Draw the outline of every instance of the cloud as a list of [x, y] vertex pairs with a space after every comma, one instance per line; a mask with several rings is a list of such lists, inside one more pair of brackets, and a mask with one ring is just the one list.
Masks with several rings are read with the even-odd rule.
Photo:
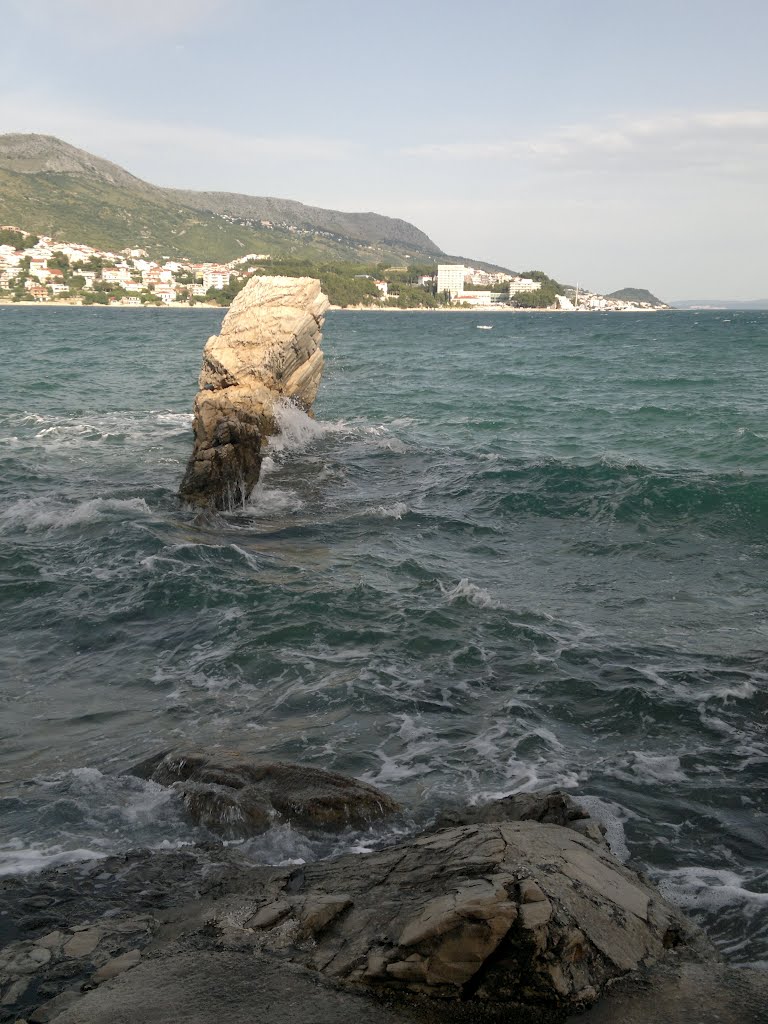
[[129, 163], [128, 169], [141, 175], [163, 173], [158, 169], [171, 163], [175, 181], [152, 181], [157, 184], [179, 184], [176, 168], [203, 165], [208, 169], [223, 164], [229, 171], [238, 167], [251, 168], [264, 161], [308, 161], [328, 163], [349, 160], [358, 150], [357, 144], [348, 140], [311, 135], [249, 135], [245, 126], [242, 132], [210, 127], [196, 120], [189, 123], [151, 119], [116, 119], [107, 112], [91, 107], [88, 111], [52, 104], [42, 96], [9, 93], [0, 95], [0, 131], [51, 134], [114, 162]]
[[526, 161], [559, 170], [631, 164], [644, 170], [688, 167], [709, 168], [726, 173], [742, 173], [763, 168], [768, 162], [768, 111], [758, 110], [676, 113], [640, 118], [616, 115], [597, 123], [579, 123], [561, 126], [536, 137], [450, 143], [435, 142], [402, 149], [402, 154], [410, 158], [449, 161]]

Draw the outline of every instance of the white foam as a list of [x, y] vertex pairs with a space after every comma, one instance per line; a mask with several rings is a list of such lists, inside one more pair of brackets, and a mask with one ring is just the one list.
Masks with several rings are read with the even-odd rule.
[[192, 413], [155, 413], [158, 422], [165, 423], [176, 426], [182, 426], [187, 427], [192, 423], [194, 418]]
[[447, 587], [440, 583], [440, 588], [447, 601], [452, 604], [461, 601], [465, 601], [478, 607], [495, 609], [500, 607], [500, 603], [485, 589], [478, 586], [465, 577], [452, 587]]
[[634, 759], [632, 770], [641, 778], [664, 782], [676, 782], [687, 781], [688, 777], [682, 769], [680, 763], [680, 758], [674, 755], [662, 755], [646, 753], [641, 751], [629, 751], [630, 756]]
[[371, 510], [373, 514], [382, 518], [392, 518], [397, 520], [401, 520], [403, 516], [409, 512], [409, 507], [403, 502], [399, 501], [390, 506], [377, 506]]
[[721, 911], [727, 908], [738, 907], [742, 913], [751, 916], [765, 913], [768, 908], [768, 892], [757, 892], [746, 888], [745, 879], [730, 869], [716, 869], [700, 866], [689, 866], [664, 872], [655, 872], [655, 879], [662, 894], [672, 902], [689, 910]]
[[269, 450], [274, 452], [299, 451], [304, 449], [324, 433], [323, 426], [296, 406], [286, 400], [275, 404], [275, 418], [280, 432], [269, 439]]
[[252, 493], [245, 508], [248, 512], [267, 517], [300, 510], [304, 505], [303, 501], [295, 492], [281, 488], [270, 488], [261, 480]]
[[585, 795], [579, 795], [575, 797], [577, 804], [605, 829], [605, 837], [611, 851], [616, 857], [623, 861], [627, 861], [631, 855], [627, 844], [624, 823], [635, 815], [620, 805], [596, 796]]
[[21, 499], [15, 502], [0, 514], [0, 523], [10, 526], [22, 526], [27, 529], [57, 529], [77, 526], [98, 521], [111, 515], [123, 517], [152, 514], [144, 498], [115, 499], [96, 498], [74, 504], [68, 504], [45, 498]]
[[19, 875], [42, 871], [46, 868], [81, 861], [90, 861], [102, 859], [107, 855], [102, 852], [86, 848], [66, 849], [58, 845], [46, 846], [35, 844], [25, 845], [20, 839], [14, 839], [0, 845], [0, 877]]

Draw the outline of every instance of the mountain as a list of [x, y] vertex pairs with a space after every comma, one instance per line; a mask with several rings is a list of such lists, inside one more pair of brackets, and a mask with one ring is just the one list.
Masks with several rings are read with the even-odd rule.
[[226, 261], [252, 252], [307, 259], [403, 262], [406, 257], [431, 262], [448, 258], [428, 236], [409, 222], [372, 213], [347, 213], [310, 207], [291, 200], [223, 193], [168, 189], [147, 183], [117, 165], [51, 136], [28, 134], [0, 134], [0, 224], [11, 224], [58, 239], [78, 240], [101, 248], [118, 250], [137, 245], [157, 256]]
[[209, 212], [244, 223], [256, 225], [266, 222], [276, 225], [292, 225], [302, 229], [317, 230], [366, 244], [381, 244], [407, 247], [421, 252], [442, 255], [441, 251], [425, 233], [406, 221], [371, 213], [347, 213], [308, 206], [297, 201], [265, 197], [255, 197], [242, 194], [166, 189], [166, 194], [180, 203], [200, 211]]
[[703, 310], [768, 310], [768, 299], [744, 300], [700, 299], [687, 300], [676, 300], [671, 304], [678, 309]]
[[636, 288], [624, 288], [606, 295], [606, 298], [619, 300], [626, 302], [644, 302], [656, 306], [665, 306], [666, 304], [646, 289]]

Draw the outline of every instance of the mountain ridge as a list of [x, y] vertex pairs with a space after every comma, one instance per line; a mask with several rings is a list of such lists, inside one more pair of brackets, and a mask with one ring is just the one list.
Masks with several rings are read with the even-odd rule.
[[297, 201], [224, 192], [199, 192], [159, 187], [143, 180], [118, 165], [49, 135], [12, 133], [0, 136], [0, 219], [54, 237], [72, 231], [82, 224], [89, 242], [122, 248], [132, 244], [170, 250], [168, 254], [230, 259], [250, 251], [274, 251], [280, 255], [302, 255], [311, 249], [314, 256], [367, 260], [414, 257], [433, 260], [446, 254], [422, 231], [405, 220], [368, 212], [346, 212], [308, 206]]

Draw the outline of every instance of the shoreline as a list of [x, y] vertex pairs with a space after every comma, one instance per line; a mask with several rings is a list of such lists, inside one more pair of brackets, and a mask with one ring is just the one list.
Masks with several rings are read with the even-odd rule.
[[[485, 307], [466, 308], [458, 307], [444, 307], [430, 308], [426, 307], [338, 306], [329, 306], [329, 312], [357, 313], [362, 312], [393, 313], [456, 314], [492, 315], [515, 314], [576, 313], [580, 312], [597, 314], [616, 313], [701, 312], [700, 310], [680, 310], [673, 307], [654, 309], [602, 310], [569, 310], [545, 308]], [[185, 310], [189, 311], [210, 310], [227, 310], [231, 307], [208, 304], [166, 303], [158, 306], [142, 305], [125, 305], [81, 304], [53, 300], [44, 302], [32, 301], [23, 301], [17, 302], [0, 299], [0, 308], [60, 308], [102, 310]]]

